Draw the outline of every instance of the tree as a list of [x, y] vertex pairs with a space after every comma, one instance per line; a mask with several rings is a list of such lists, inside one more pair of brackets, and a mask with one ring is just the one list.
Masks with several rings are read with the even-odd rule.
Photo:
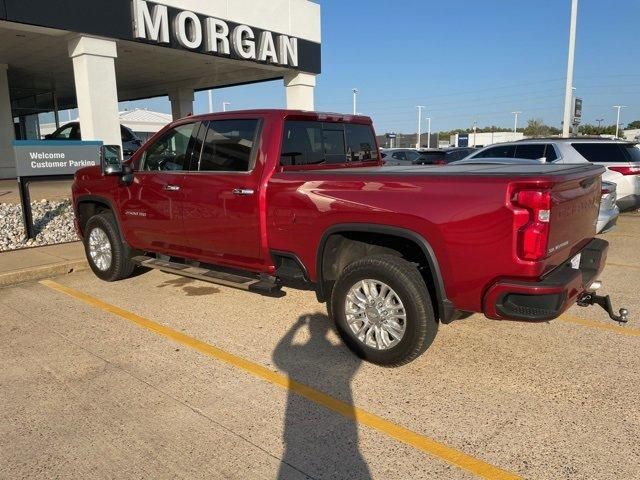
[[530, 137], [543, 137], [552, 135], [554, 133], [554, 129], [545, 124], [542, 119], [529, 119], [527, 122], [527, 127], [524, 128], [523, 132], [525, 136]]
[[627, 129], [640, 129], [640, 120], [636, 120], [631, 122], [627, 125]]

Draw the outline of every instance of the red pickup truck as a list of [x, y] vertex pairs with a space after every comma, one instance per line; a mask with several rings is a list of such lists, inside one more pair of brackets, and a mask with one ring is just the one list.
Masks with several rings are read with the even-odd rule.
[[283, 110], [255, 110], [186, 117], [167, 126], [124, 163], [103, 158], [102, 166], [78, 170], [72, 187], [77, 229], [85, 244], [88, 261], [96, 275], [107, 282], [126, 278], [139, 265], [270, 295], [282, 295], [282, 286], [315, 290], [319, 302], [325, 302], [345, 343], [357, 354], [377, 364], [396, 366], [413, 360], [433, 342], [439, 322], [448, 323], [467, 312], [480, 312], [492, 319], [539, 321], [554, 319], [574, 303], [607, 305], [612, 319], [625, 320], [612, 314], [608, 297], [598, 297], [591, 289], [604, 266], [608, 242], [594, 238], [600, 198], [602, 167], [589, 165], [472, 165], [433, 167], [383, 167], [371, 122], [368, 117]]

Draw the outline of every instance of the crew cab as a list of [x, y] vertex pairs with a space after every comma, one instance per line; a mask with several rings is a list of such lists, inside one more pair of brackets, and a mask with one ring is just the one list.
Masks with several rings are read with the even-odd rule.
[[394, 367], [418, 357], [433, 341], [440, 323], [448, 323], [467, 312], [478, 312], [497, 320], [546, 321], [557, 317], [577, 301], [583, 304], [605, 302], [591, 290], [605, 264], [608, 242], [594, 238], [600, 198], [603, 167], [591, 165], [484, 165], [383, 167], [371, 120], [367, 117], [286, 110], [252, 110], [193, 116], [173, 122], [153, 137], [125, 163], [104, 160], [102, 165], [77, 171], [72, 189], [77, 231], [84, 241], [90, 268], [103, 280], [114, 281], [129, 277], [137, 265], [280, 297], [282, 286], [315, 290], [318, 301], [325, 302], [343, 340], [355, 353], [372, 362]]

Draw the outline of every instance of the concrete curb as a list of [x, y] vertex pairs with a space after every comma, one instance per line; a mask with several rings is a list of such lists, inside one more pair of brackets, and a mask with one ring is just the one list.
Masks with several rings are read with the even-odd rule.
[[0, 288], [31, 281], [34, 281], [79, 271], [87, 270], [89, 267], [86, 259], [76, 260], [66, 261], [40, 266], [0, 273]]

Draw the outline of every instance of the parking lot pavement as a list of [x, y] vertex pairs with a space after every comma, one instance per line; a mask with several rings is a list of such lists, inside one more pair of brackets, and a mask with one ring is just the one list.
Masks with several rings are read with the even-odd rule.
[[[604, 237], [611, 243], [610, 262], [603, 275], [604, 292], [613, 294], [615, 307], [629, 307], [632, 321], [620, 329], [596, 308], [572, 308], [563, 320], [537, 324], [492, 321], [476, 316], [441, 327], [433, 346], [420, 359], [400, 369], [384, 369], [358, 361], [339, 341], [311, 292], [288, 291], [285, 298], [273, 299], [153, 271], [113, 284], [102, 283], [86, 271], [55, 279], [55, 284], [32, 283], [0, 290], [0, 316], [2, 421], [0, 428], [0, 478], [52, 477], [229, 478], [398, 478], [475, 478], [435, 447], [427, 454], [408, 439], [399, 442], [391, 433], [397, 427], [469, 456], [470, 467], [494, 466], [525, 478], [554, 479], [639, 478], [640, 381], [640, 308], [636, 287], [640, 279], [638, 248], [639, 218], [624, 215], [615, 233]], [[316, 397], [303, 398], [288, 383], [277, 384], [284, 375], [348, 408], [341, 414], [326, 408]], [[387, 428], [372, 428], [366, 413], [382, 418]], [[56, 284], [78, 293], [75, 297], [52, 288]], [[249, 368], [262, 368], [275, 377], [256, 375]]]

